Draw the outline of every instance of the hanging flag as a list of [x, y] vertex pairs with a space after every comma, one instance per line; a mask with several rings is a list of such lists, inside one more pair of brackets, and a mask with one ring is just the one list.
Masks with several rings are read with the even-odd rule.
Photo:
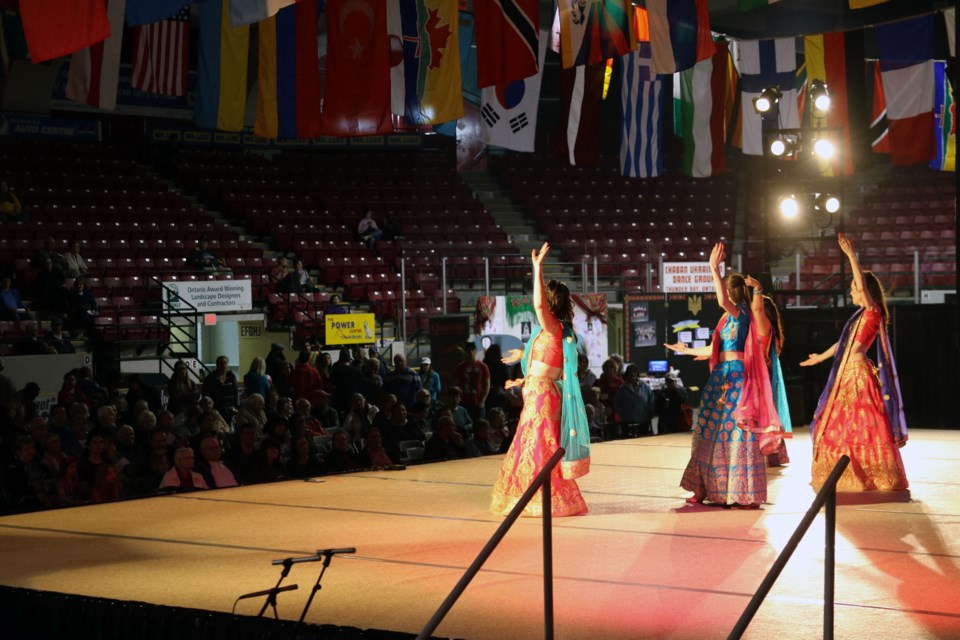
[[934, 84], [933, 43], [933, 15], [928, 15], [908, 20], [876, 26], [874, 30], [886, 104], [890, 140], [891, 164], [896, 165], [927, 164], [935, 153], [933, 133], [933, 112], [935, 91]]
[[778, 0], [738, 0], [739, 12], [746, 12], [771, 5], [780, 1]]
[[132, 86], [142, 91], [173, 96], [185, 95], [187, 87], [187, 67], [189, 59], [189, 7], [185, 7], [167, 19], [134, 28], [133, 67]]
[[231, 26], [238, 27], [259, 22], [276, 15], [282, 9], [294, 4], [299, 0], [230, 0], [230, 16]]
[[824, 117], [811, 116], [813, 128], [834, 127], [842, 129], [841, 154], [844, 164], [844, 172], [848, 175], [869, 167], [871, 163], [865, 81], [863, 30], [806, 36], [804, 42], [807, 88], [815, 79], [826, 83], [832, 104]]
[[73, 53], [71, 58], [65, 95], [68, 99], [105, 110], [114, 110], [116, 106], [124, 19], [125, 0], [108, 0], [107, 5], [108, 17], [111, 28], [111, 35], [105, 40]]
[[317, 0], [302, 0], [296, 4], [282, 9], [274, 16], [259, 23], [258, 99], [254, 130], [257, 135], [266, 138], [304, 139], [318, 136], [320, 132], [320, 80], [317, 44]]
[[529, 77], [493, 87], [482, 88], [481, 107], [481, 140], [487, 144], [523, 152], [533, 152], [535, 148], [535, 136], [541, 84], [543, 75], [543, 66], [550, 37], [549, 31], [541, 31], [538, 46], [538, 73]]
[[890, 150], [885, 100], [879, 63], [875, 62], [868, 62], [869, 76], [872, 80], [872, 88], [873, 92], [870, 131], [870, 139], [873, 153], [889, 154]]
[[162, 21], [178, 14], [184, 8], [197, 0], [127, 0], [125, 20], [128, 26], [139, 26]]
[[560, 51], [564, 68], [605, 61], [606, 59], [623, 56], [636, 49], [636, 36], [632, 29], [633, 24], [632, 3], [628, 0], [586, 0], [581, 2], [563, 2], [558, 5], [561, 43]]
[[533, 76], [538, 73], [539, 0], [489, 0], [474, 3], [475, 32], [478, 74], [478, 86], [483, 87], [508, 84], [513, 81]]
[[661, 145], [663, 113], [663, 80], [651, 71], [652, 56], [650, 42], [640, 42], [635, 51], [622, 58], [621, 104], [623, 110], [620, 153], [621, 172], [623, 176], [645, 178], [660, 176], [663, 172]]
[[707, 0], [647, 0], [647, 6], [653, 61], [653, 72], [660, 74], [670, 74], [692, 67], [695, 63], [710, 57], [716, 52], [711, 33]]
[[390, 112], [390, 54], [387, 33], [387, 6], [396, 3], [377, 0], [327, 0], [327, 60], [321, 129], [323, 134], [345, 137], [353, 137], [391, 133], [393, 129]]
[[849, 0], [849, 5], [850, 9], [858, 9], [870, 7], [884, 3], [889, 0]]
[[727, 116], [733, 95], [728, 92], [728, 69], [730, 58], [727, 42], [718, 42], [716, 52], [713, 56], [674, 76], [675, 83], [680, 85], [682, 138], [684, 145], [683, 173], [693, 177], [708, 177], [725, 172], [725, 147]]
[[560, 117], [553, 145], [556, 156], [567, 159], [571, 165], [583, 165], [596, 164], [598, 157], [599, 126], [602, 88], [605, 66], [603, 62], [560, 70]]
[[194, 122], [198, 127], [231, 131], [243, 130], [247, 96], [247, 72], [249, 41], [249, 27], [233, 28], [230, 23], [228, 0], [206, 0], [199, 5], [199, 44], [197, 97], [194, 114]]
[[458, 9], [456, 0], [399, 0], [404, 56], [404, 91], [405, 103], [403, 115], [407, 122], [417, 125], [443, 123], [463, 117], [462, 83], [459, 56], [459, 38], [457, 24]]
[[477, 71], [474, 50], [474, 30], [475, 22], [473, 13], [460, 10], [458, 15], [459, 49], [459, 55], [462, 84], [462, 94], [465, 103], [475, 101], [470, 111], [466, 111], [462, 118], [438, 124], [433, 126], [433, 131], [440, 135], [444, 135], [460, 140], [458, 144], [458, 153], [464, 149], [463, 143], [468, 139], [474, 142], [479, 148], [479, 136], [481, 128], [479, 103], [482, 91], [476, 84]]
[[936, 90], [934, 111], [935, 117], [935, 139], [936, 155], [930, 164], [931, 168], [943, 171], [956, 171], [956, 149], [955, 107], [953, 91], [946, 72], [946, 66], [944, 62], [936, 61], [935, 66], [935, 90]]
[[743, 153], [749, 155], [763, 155], [763, 127], [760, 115], [753, 108], [753, 101], [766, 87], [778, 86], [782, 93], [779, 103], [779, 129], [799, 128], [798, 92], [795, 87], [796, 55], [794, 37], [781, 39], [742, 41], [739, 48], [740, 57], [742, 133]]
[[955, 37], [955, 7], [950, 7], [943, 12], [946, 27], [949, 55], [952, 57], [956, 56]]
[[20, 3], [20, 11], [31, 60], [35, 64], [70, 54], [102, 41], [111, 36], [111, 27], [105, 0], [27, 0]]

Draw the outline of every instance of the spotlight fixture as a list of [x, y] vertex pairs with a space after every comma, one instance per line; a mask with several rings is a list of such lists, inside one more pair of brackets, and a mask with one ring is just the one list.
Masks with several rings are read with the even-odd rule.
[[835, 146], [829, 139], [821, 138], [814, 142], [814, 153], [821, 158], [826, 159], [832, 158], [835, 152]]
[[799, 211], [799, 205], [797, 197], [794, 193], [784, 196], [780, 199], [780, 211], [784, 217], [792, 219], [796, 217]]
[[798, 136], [788, 134], [781, 135], [771, 141], [769, 146], [769, 150], [772, 155], [777, 157], [790, 156], [800, 150], [800, 140]]
[[768, 113], [777, 105], [782, 96], [782, 92], [778, 86], [771, 86], [764, 89], [757, 98], [753, 98], [753, 105], [756, 112], [761, 115]]
[[809, 95], [812, 107], [812, 114], [816, 117], [824, 117], [830, 108], [831, 102], [831, 98], [829, 94], [828, 88], [825, 82], [815, 78], [810, 85]]
[[820, 193], [816, 193], [814, 197], [814, 205], [817, 210], [821, 210], [831, 214], [838, 212], [841, 206], [840, 199], [836, 196], [830, 194]]

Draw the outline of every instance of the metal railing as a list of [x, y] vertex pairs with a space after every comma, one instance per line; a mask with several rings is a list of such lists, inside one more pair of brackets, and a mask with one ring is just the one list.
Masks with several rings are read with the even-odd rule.
[[850, 462], [850, 457], [842, 455], [815, 498], [810, 508], [765, 577], [733, 629], [728, 636], [728, 640], [740, 639], [777, 579], [821, 509], [825, 506], [824, 608], [823, 619], [823, 639], [829, 640], [833, 639], [834, 605], [835, 544], [836, 507], [836, 485]]
[[417, 636], [417, 640], [428, 639], [436, 629], [496, 548], [538, 490], [542, 490], [543, 516], [543, 554], [544, 574], [543, 578], [544, 600], [544, 637], [549, 640], [554, 636], [553, 596], [552, 537], [551, 489], [550, 474], [566, 452], [559, 447], [521, 497], [517, 503], [434, 614]]

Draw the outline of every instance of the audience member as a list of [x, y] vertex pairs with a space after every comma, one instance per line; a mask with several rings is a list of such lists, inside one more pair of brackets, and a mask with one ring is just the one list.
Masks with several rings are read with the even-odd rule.
[[25, 306], [19, 290], [14, 287], [12, 279], [8, 274], [4, 274], [0, 279], [0, 320], [13, 321], [17, 321], [23, 319], [30, 319], [32, 315]]
[[285, 347], [279, 343], [272, 343], [270, 351], [265, 359], [266, 368], [265, 372], [278, 392], [281, 397], [290, 396], [290, 387], [289, 380], [290, 370], [284, 354]]
[[258, 438], [264, 435], [268, 419], [265, 409], [265, 399], [259, 394], [252, 394], [246, 398], [238, 412], [234, 415], [233, 424], [235, 431], [240, 424], [252, 424], [255, 428]]
[[469, 340], [465, 346], [465, 360], [456, 367], [456, 376], [462, 391], [461, 403], [470, 415], [471, 421], [484, 417], [484, 407], [491, 388], [491, 381], [490, 370], [484, 362], [477, 360], [477, 348], [475, 342]]
[[44, 334], [43, 341], [58, 354], [69, 354], [76, 353], [76, 349], [72, 343], [69, 334], [63, 331], [63, 320], [58, 316], [53, 316], [50, 320], [50, 328]]
[[122, 488], [122, 484], [119, 473], [115, 464], [108, 461], [98, 468], [96, 477], [91, 492], [91, 502], [96, 503], [110, 502], [120, 499]]
[[[381, 435], [380, 430], [376, 428], [371, 428], [367, 433], [364, 439], [364, 448], [361, 452], [359, 461], [361, 468], [380, 469], [390, 467], [394, 464], [390, 456], [384, 447]], [[397, 405], [402, 407], [402, 403]]]
[[383, 384], [383, 379], [379, 373], [381, 364], [377, 358], [371, 358], [366, 360], [362, 369], [359, 384], [356, 390], [366, 398], [368, 405], [372, 405], [378, 402], [382, 392]]
[[227, 422], [231, 421], [239, 404], [239, 389], [236, 377], [228, 368], [229, 361], [226, 355], [221, 355], [216, 360], [216, 369], [204, 378], [202, 386], [202, 392], [204, 396], [208, 396], [213, 400], [214, 406]]
[[305, 430], [310, 436], [323, 435], [327, 432], [322, 421], [313, 415], [312, 408], [310, 401], [306, 398], [301, 397], [296, 400], [294, 404], [295, 408], [293, 419], [298, 417], [302, 418]]
[[438, 419], [442, 410], [448, 410], [453, 420], [458, 431], [464, 439], [469, 436], [473, 428], [473, 420], [469, 412], [460, 404], [463, 391], [458, 387], [454, 386], [449, 389], [447, 396], [447, 406], [437, 412]]
[[297, 362], [289, 376], [289, 388], [291, 397], [296, 398], [308, 398], [312, 397], [315, 391], [322, 390], [323, 386], [323, 381], [320, 374], [310, 363], [310, 351], [303, 350], [299, 354]]
[[197, 469], [203, 477], [206, 486], [212, 489], [238, 486], [239, 482], [233, 472], [221, 459], [222, 446], [216, 435], [210, 434], [203, 437], [199, 442], [200, 456], [200, 462], [197, 466]]
[[257, 452], [256, 448], [257, 434], [255, 426], [248, 423], [237, 425], [234, 442], [224, 457], [224, 462], [233, 472], [238, 481], [242, 484], [253, 484], [256, 480], [256, 472], [257, 464], [256, 460]]
[[368, 416], [368, 406], [366, 400], [363, 395], [359, 393], [355, 393], [352, 397], [350, 407], [344, 417], [341, 425], [343, 430], [349, 435], [349, 439], [351, 443], [359, 442], [363, 436], [372, 426]]
[[282, 447], [280, 443], [272, 437], [267, 437], [259, 444], [258, 454], [255, 459], [254, 478], [254, 483], [267, 483], [281, 480], [286, 478], [286, 469], [284, 464], [281, 459], [281, 453]]
[[494, 444], [491, 439], [491, 425], [489, 421], [485, 419], [479, 419], [474, 425], [473, 434], [471, 438], [465, 441], [465, 445], [466, 457], [477, 457], [499, 453], [499, 447]]
[[69, 316], [72, 329], [90, 332], [94, 325], [94, 319], [98, 314], [97, 303], [84, 278], [78, 278], [74, 280], [69, 297]]
[[331, 368], [331, 382], [334, 388], [332, 402], [333, 407], [342, 413], [347, 412], [350, 407], [355, 390], [359, 387], [361, 375], [360, 370], [351, 364], [352, 360], [350, 350], [346, 348], [341, 348], [338, 361]]
[[464, 441], [452, 419], [446, 416], [439, 419], [432, 435], [425, 445], [424, 460], [429, 461], [436, 461], [460, 459], [467, 457]]
[[177, 448], [174, 454], [174, 466], [165, 473], [159, 485], [158, 489], [171, 489], [181, 491], [188, 491], [209, 488], [201, 474], [194, 471], [195, 455], [193, 449], [186, 447]]
[[324, 314], [329, 315], [344, 314], [348, 313], [347, 309], [341, 304], [341, 297], [339, 294], [333, 293], [324, 307]]
[[332, 447], [326, 458], [327, 468], [330, 473], [339, 473], [356, 470], [361, 468], [359, 457], [350, 442], [346, 431], [338, 431], [333, 434], [331, 445], [332, 443]]
[[57, 482], [56, 497], [56, 502], [58, 506], [65, 507], [82, 505], [84, 501], [80, 493], [79, 470], [79, 463], [77, 459], [69, 456], [61, 466], [61, 471]]
[[0, 220], [15, 220], [19, 219], [23, 212], [23, 208], [13, 188], [9, 186], [6, 181], [0, 181]]
[[325, 474], [326, 470], [324, 465], [317, 456], [311, 446], [309, 436], [301, 434], [294, 439], [291, 456], [287, 464], [287, 476], [291, 478], [307, 478], [319, 476]]
[[653, 393], [649, 386], [641, 380], [639, 368], [632, 363], [626, 370], [626, 378], [623, 385], [619, 388], [614, 400], [615, 411], [624, 431], [623, 435], [643, 435], [652, 433], [652, 420], [655, 406]]
[[168, 399], [168, 409], [175, 414], [181, 414], [198, 401], [198, 393], [196, 385], [192, 379], [185, 361], [179, 360], [174, 364], [173, 373], [167, 385]]
[[368, 209], [358, 224], [357, 231], [358, 236], [367, 246], [374, 255], [378, 255], [377, 243], [381, 239], [383, 232], [378, 226], [376, 222], [373, 218], [373, 211]]
[[383, 392], [394, 394], [398, 400], [408, 408], [413, 406], [416, 393], [422, 386], [420, 376], [407, 366], [406, 359], [402, 354], [396, 354], [393, 359], [394, 369], [383, 377]]
[[432, 360], [428, 357], [421, 358], [420, 369], [420, 376], [422, 384], [422, 388], [428, 391], [433, 401], [436, 401], [441, 390], [441, 382], [439, 374], [432, 368]]
[[74, 278], [85, 278], [88, 274], [88, 267], [85, 260], [80, 254], [80, 245], [78, 241], [73, 240], [68, 243], [67, 251], [62, 254], [64, 266], [64, 273], [67, 277]]
[[187, 265], [199, 271], [216, 271], [225, 266], [224, 260], [216, 256], [208, 247], [208, 241], [205, 237], [201, 236], [198, 240], [196, 247], [189, 252], [186, 261]]

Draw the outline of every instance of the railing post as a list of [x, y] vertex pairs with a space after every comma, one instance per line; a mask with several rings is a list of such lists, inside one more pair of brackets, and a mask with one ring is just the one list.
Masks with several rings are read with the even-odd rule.
[[[799, 291], [801, 288], [801, 256], [798, 251], [795, 255], [795, 288]], [[799, 292], [796, 297], [795, 302], [796, 306], [801, 306], [801, 301]]]
[[401, 316], [400, 321], [401, 335], [404, 345], [404, 353], [406, 350], [407, 333], [406, 322], [406, 286], [405, 263], [405, 257], [401, 257], [401, 307], [400, 312]]
[[447, 272], [446, 268], [447, 262], [447, 257], [443, 256], [441, 263], [441, 275], [442, 297], [442, 313], [446, 315], [447, 309]]
[[552, 549], [552, 526], [551, 477], [548, 473], [545, 478], [541, 489], [543, 530], [543, 566], [544, 580], [543, 584], [544, 596], [544, 636], [546, 640], [552, 640], [554, 636], [553, 578]]
[[586, 260], [582, 259], [581, 262], [581, 288], [580, 286], [581, 293], [587, 293], [587, 277], [588, 279], [587, 270], [587, 264]]
[[914, 289], [914, 300], [915, 304], [920, 304], [920, 280], [921, 282], [920, 266], [919, 251], [914, 249], [913, 256]]
[[593, 259], [593, 284], [594, 294], [598, 293], [598, 258], [596, 254], [594, 254]]
[[834, 591], [835, 569], [835, 538], [836, 516], [836, 488], [834, 484], [827, 496], [825, 503], [825, 553], [823, 635], [824, 640], [832, 640], [834, 625]]
[[490, 261], [489, 256], [484, 256], [484, 265], [485, 287], [485, 296], [490, 297]]

